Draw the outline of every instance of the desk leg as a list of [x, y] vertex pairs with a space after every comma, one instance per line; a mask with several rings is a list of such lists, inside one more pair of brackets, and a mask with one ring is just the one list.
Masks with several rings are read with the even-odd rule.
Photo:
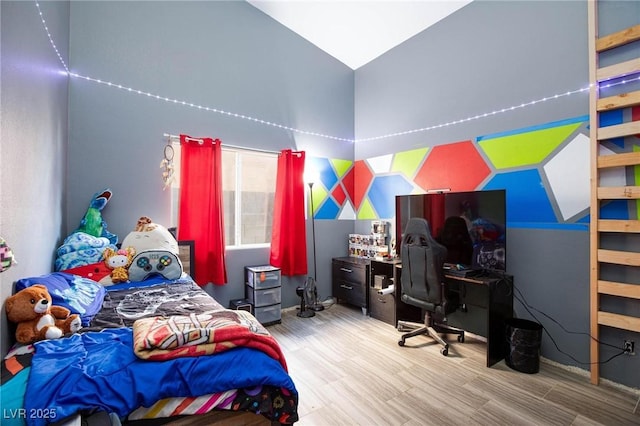
[[505, 358], [507, 349], [506, 334], [506, 320], [513, 317], [513, 306], [512, 291], [504, 286], [510, 285], [503, 281], [495, 281], [490, 284], [489, 304], [487, 338], [487, 367], [490, 367]]

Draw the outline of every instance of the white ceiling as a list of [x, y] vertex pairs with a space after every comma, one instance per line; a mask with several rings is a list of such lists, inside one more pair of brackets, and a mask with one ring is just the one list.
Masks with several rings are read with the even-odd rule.
[[357, 69], [471, 2], [471, 0], [419, 0], [415, 1], [395, 0], [353, 0], [349, 1], [327, 0], [246, 0], [251, 4], [353, 69]]

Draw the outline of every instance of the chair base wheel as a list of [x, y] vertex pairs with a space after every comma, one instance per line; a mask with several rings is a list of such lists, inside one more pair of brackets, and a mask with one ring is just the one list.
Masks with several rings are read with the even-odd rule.
[[448, 347], [445, 347], [440, 350], [440, 351], [443, 356], [448, 356]]
[[405, 341], [403, 340], [399, 340], [398, 343], [399, 347], [400, 345], [401, 347], [405, 345]]
[[457, 342], [464, 343], [465, 340], [464, 335], [458, 335], [457, 340], [459, 341]]

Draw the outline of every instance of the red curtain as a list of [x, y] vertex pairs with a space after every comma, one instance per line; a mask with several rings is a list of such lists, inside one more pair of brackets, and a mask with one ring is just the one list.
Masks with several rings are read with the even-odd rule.
[[290, 276], [307, 274], [306, 228], [304, 203], [305, 197], [305, 187], [303, 178], [305, 158], [305, 152], [295, 152], [291, 150], [284, 150], [279, 154], [276, 184], [270, 258], [270, 264], [281, 269], [282, 275]]
[[178, 234], [179, 240], [195, 240], [195, 268], [196, 274], [194, 278], [198, 284], [202, 286], [210, 282], [219, 285], [225, 284], [227, 280], [225, 261], [224, 220], [222, 175], [222, 160], [221, 141], [217, 139], [205, 138], [192, 138], [186, 135], [180, 135], [181, 151], [181, 162]]

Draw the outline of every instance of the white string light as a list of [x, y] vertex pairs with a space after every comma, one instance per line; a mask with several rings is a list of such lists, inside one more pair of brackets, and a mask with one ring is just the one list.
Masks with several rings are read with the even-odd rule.
[[69, 72], [69, 67], [68, 69], [67, 65], [63, 59], [50, 33], [39, 4], [38, 2], [35, 2], [43, 26], [46, 32], [49, 39], [50, 43], [58, 57], [64, 69], [68, 72]]
[[[465, 123], [475, 120], [532, 106], [544, 102], [558, 99], [580, 93], [589, 91], [591, 86], [561, 93], [528, 102], [457, 120], [420, 128], [361, 139], [351, 139], [333, 136], [316, 132], [303, 130], [265, 120], [242, 114], [230, 112], [216, 108], [204, 106], [181, 100], [166, 97], [103, 80], [81, 75], [70, 71], [61, 56], [47, 27], [38, 3], [36, 2], [37, 7], [41, 17], [42, 22], [51, 44], [66, 71], [69, 76], [127, 91], [136, 94], [176, 104], [220, 114], [235, 118], [243, 119], [257, 123], [301, 134], [320, 137], [333, 140], [354, 143], [372, 141], [418, 133]], [[600, 90], [628, 83], [640, 81], [640, 76], [599, 86]]]
[[265, 125], [302, 134], [320, 137], [339, 141], [354, 142], [353, 139], [342, 138], [315, 132], [307, 131], [264, 120], [242, 114], [230, 112], [216, 108], [199, 105], [186, 101], [162, 96], [114, 83], [86, 76], [71, 72], [68, 72], [70, 76], [82, 79], [96, 83], [113, 87], [137, 94], [176, 104], [216, 113], [236, 118], [243, 119]]

